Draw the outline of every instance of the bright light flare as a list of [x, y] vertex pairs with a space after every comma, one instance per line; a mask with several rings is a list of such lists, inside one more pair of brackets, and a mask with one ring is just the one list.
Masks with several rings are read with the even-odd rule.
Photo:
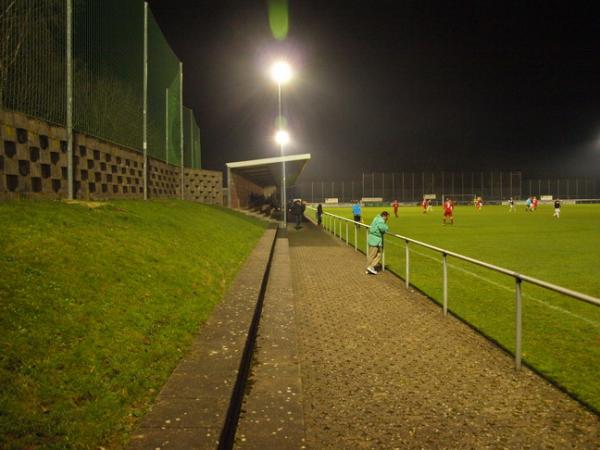
[[287, 131], [283, 130], [278, 130], [275, 135], [275, 141], [280, 145], [284, 145], [288, 143], [289, 143], [290, 139], [289, 133]]
[[274, 63], [271, 69], [271, 76], [274, 81], [279, 84], [284, 84], [288, 82], [292, 77], [292, 71], [290, 66], [288, 63], [281, 61]]

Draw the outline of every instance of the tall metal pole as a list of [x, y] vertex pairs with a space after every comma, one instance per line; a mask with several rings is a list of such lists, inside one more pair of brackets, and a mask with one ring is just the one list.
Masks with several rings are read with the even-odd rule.
[[182, 95], [183, 87], [183, 65], [181, 61], [179, 64], [179, 90], [180, 96], [179, 100], [180, 122], [180, 185], [181, 200], [185, 199], [184, 198], [184, 145], [183, 138], [184, 140], [183, 131], [184, 126], [183, 123], [183, 93]]
[[190, 110], [189, 119], [190, 135], [189, 137], [190, 141], [190, 147], [189, 145], [190, 151], [190, 168], [196, 168], [194, 165], [195, 158], [194, 143], [194, 120], [193, 111]]
[[73, 81], [72, 58], [72, 49], [73, 31], [72, 27], [73, 13], [73, 0], [67, 0], [66, 11], [66, 89], [66, 120], [67, 142], [67, 172], [68, 194], [68, 199], [74, 199], [73, 149]]
[[148, 200], [148, 165], [147, 142], [147, 117], [148, 95], [148, 3], [144, 1], [144, 57], [143, 80], [143, 191], [143, 199]]
[[168, 163], [169, 136], [169, 127], [168, 125], [169, 121], [169, 110], [168, 106], [169, 92], [169, 88], [166, 88], [165, 101], [165, 159], [166, 163]]
[[[286, 184], [286, 168], [285, 161], [282, 161], [281, 199], [281, 203], [283, 214], [283, 228], [287, 228], [287, 207]], [[282, 121], [282, 93], [281, 82], [278, 82], [278, 125], [281, 129]], [[284, 153], [284, 144], [280, 142], [280, 154], [283, 159]]]
[[401, 175], [401, 198], [402, 200], [405, 196], [404, 185], [404, 172], [402, 172]]
[[363, 171], [362, 173], [362, 198], [366, 197], [365, 196], [364, 193], [365, 195], [365, 176]]
[[374, 172], [372, 172], [372, 184], [371, 182], [372, 186], [372, 195], [370, 196], [375, 197], [374, 190], [374, 185], [375, 185], [374, 181], [375, 177], [374, 176]]

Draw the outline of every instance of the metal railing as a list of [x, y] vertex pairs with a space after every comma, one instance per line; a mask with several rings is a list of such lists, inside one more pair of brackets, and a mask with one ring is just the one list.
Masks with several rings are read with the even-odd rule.
[[[444, 315], [448, 315], [448, 265], [447, 260], [449, 256], [514, 278], [515, 283], [515, 366], [517, 370], [521, 368], [522, 352], [522, 282], [527, 282], [537, 286], [575, 299], [592, 305], [600, 307], [600, 299], [592, 296], [575, 291], [523, 274], [438, 247], [404, 236], [392, 233], [386, 233], [387, 236], [402, 240], [405, 244], [405, 272], [404, 279], [406, 287], [410, 287], [410, 244], [420, 246], [441, 254], [443, 291], [443, 299], [442, 306]], [[365, 228], [367, 237], [370, 226], [353, 220], [330, 213], [323, 212], [323, 229], [336, 235], [339, 226], [339, 236], [343, 241], [342, 228], [342, 223], [346, 222], [346, 245], [349, 245], [349, 224], [354, 224], [356, 229]], [[354, 232], [354, 243], [355, 251], [358, 251], [358, 232]], [[382, 250], [382, 270], [385, 271], [385, 245]], [[365, 254], [368, 254], [368, 242], [365, 240]], [[316, 211], [312, 206], [307, 208]]]

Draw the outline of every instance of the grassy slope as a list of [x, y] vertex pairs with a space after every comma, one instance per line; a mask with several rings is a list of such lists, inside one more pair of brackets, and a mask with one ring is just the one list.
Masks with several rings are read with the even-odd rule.
[[138, 417], [142, 416], [202, 323], [215, 305], [264, 230], [264, 224], [219, 208], [178, 201], [156, 201], [150, 202], [118, 201], [96, 209], [55, 202], [0, 202], [0, 424], [0, 448], [96, 448], [100, 445], [117, 448], [122, 446]]
[[[479, 213], [472, 207], [460, 206], [455, 209], [456, 225], [442, 226], [441, 221], [441, 208], [436, 208], [432, 213], [424, 214], [416, 207], [400, 208], [398, 218], [390, 217], [391, 231], [557, 284], [600, 297], [600, 282], [597, 263], [600, 256], [600, 208], [595, 205], [563, 205], [560, 221], [553, 219], [551, 206], [543, 205], [534, 213], [525, 213], [523, 206], [511, 215], [506, 207], [486, 207]], [[596, 409], [600, 411], [600, 383], [598, 379], [600, 363], [600, 309], [524, 283], [523, 324], [523, 353], [525, 360]], [[449, 308], [509, 349], [514, 350], [514, 282], [511, 278], [449, 258]], [[440, 255], [421, 248], [411, 247], [411, 282], [437, 301], [442, 299]], [[386, 241], [386, 264], [402, 277], [405, 272], [404, 243], [389, 237]], [[365, 208], [362, 220], [369, 223], [383, 208]], [[349, 208], [330, 208], [329, 212], [351, 218]], [[364, 234], [359, 233], [359, 245], [364, 249]], [[350, 242], [355, 240], [350, 226]]]

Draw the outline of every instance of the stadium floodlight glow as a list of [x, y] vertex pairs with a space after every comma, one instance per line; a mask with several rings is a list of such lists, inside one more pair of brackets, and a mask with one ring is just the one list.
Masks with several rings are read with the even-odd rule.
[[274, 81], [279, 85], [287, 83], [292, 77], [292, 72], [291, 68], [289, 64], [283, 61], [280, 61], [273, 64], [271, 68], [271, 76]]
[[275, 135], [275, 140], [278, 144], [282, 146], [287, 144], [290, 140], [290, 137], [288, 132], [284, 130], [278, 130]]

